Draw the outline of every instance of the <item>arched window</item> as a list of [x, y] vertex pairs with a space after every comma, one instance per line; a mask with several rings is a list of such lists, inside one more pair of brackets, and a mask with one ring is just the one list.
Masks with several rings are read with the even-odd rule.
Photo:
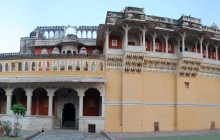
[[22, 62], [18, 62], [18, 71], [22, 71], [23, 67], [22, 69]]
[[46, 50], [45, 48], [41, 50], [41, 54], [48, 54], [47, 49]]
[[15, 63], [11, 63], [11, 72], [14, 72], [15, 70]]
[[91, 61], [90, 66], [91, 71], [96, 71], [96, 62], [95, 61]]
[[71, 54], [71, 50], [68, 50], [67, 53], [68, 55]]
[[52, 54], [60, 54], [59, 50], [56, 46], [52, 51]]
[[99, 62], [99, 71], [103, 71], [103, 66], [104, 68], [103, 63], [103, 62]]

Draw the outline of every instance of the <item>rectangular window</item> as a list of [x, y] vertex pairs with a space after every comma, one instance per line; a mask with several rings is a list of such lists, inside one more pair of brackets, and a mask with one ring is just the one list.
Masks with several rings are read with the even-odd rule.
[[38, 71], [42, 71], [43, 69], [43, 64], [40, 60], [38, 63]]
[[9, 68], [8, 64], [9, 65], [8, 63], [5, 63], [4, 71], [7, 72], [8, 72]]
[[14, 72], [15, 70], [15, 63], [11, 63], [11, 72]]
[[99, 71], [103, 71], [104, 67], [103, 69], [104, 65], [103, 62], [99, 62]]
[[18, 62], [18, 71], [22, 71], [22, 62]]
[[0, 72], [2, 72], [2, 63], [0, 63]]
[[112, 45], [113, 47], [117, 47], [117, 40], [112, 40]]
[[189, 88], [189, 82], [185, 82], [185, 88]]

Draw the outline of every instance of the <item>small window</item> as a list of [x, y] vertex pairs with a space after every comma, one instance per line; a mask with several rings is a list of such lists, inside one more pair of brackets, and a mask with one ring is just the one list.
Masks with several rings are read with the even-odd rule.
[[83, 69], [84, 71], [88, 71], [88, 61], [83, 61]]
[[31, 71], [35, 71], [35, 62], [31, 62]]
[[2, 64], [0, 62], [0, 72], [2, 72]]
[[76, 70], [79, 71], [80, 71], [81, 66], [81, 62], [80, 61], [76, 61]]
[[99, 71], [103, 71], [103, 62], [99, 62]]
[[96, 62], [95, 61], [91, 61], [90, 67], [91, 71], [96, 71]]
[[24, 62], [25, 70], [26, 71], [30, 70], [29, 69], [29, 65], [28, 62]]
[[68, 61], [68, 71], [74, 70], [73, 69], [73, 61]]
[[185, 82], [185, 88], [189, 88], [189, 82]]
[[11, 72], [14, 72], [15, 70], [15, 63], [11, 63]]
[[49, 61], [45, 61], [45, 65], [46, 71], [50, 71], [50, 62]]
[[154, 122], [154, 131], [159, 131], [159, 122]]
[[155, 43], [155, 50], [159, 50], [159, 43]]
[[65, 61], [60, 61], [60, 71], [64, 71], [65, 69]]
[[53, 61], [52, 65], [53, 63], [53, 71], [57, 71], [58, 69], [58, 62], [57, 61]]
[[113, 47], [117, 47], [117, 40], [112, 40], [112, 45]]
[[38, 71], [42, 71], [43, 69], [43, 64], [40, 60], [38, 63]]
[[22, 62], [19, 62], [18, 65], [18, 71], [22, 71]]
[[9, 67], [8, 69], [8, 63], [5, 63], [5, 72], [8, 72]]

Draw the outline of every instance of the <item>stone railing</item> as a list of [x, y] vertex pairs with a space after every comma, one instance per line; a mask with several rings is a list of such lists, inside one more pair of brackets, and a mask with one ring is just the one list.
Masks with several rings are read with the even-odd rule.
[[178, 24], [178, 20], [173, 19], [164, 17], [153, 16], [147, 15], [145, 16], [145, 20], [151, 21], [155, 21], [160, 22], [172, 24]]
[[170, 59], [178, 59], [178, 55], [176, 54], [167, 53], [155, 52], [146, 52], [146, 56], [156, 58]]
[[189, 58], [202, 59], [203, 59], [203, 55], [199, 53], [191, 52], [182, 52], [177, 56], [180, 58], [184, 57]]
[[207, 59], [203, 59], [203, 62], [208, 64], [219, 65], [220, 65], [220, 61], [219, 60]]
[[123, 48], [124, 52], [138, 52], [145, 53], [146, 49], [144, 46], [133, 46], [129, 45], [127, 46], [126, 46]]
[[62, 40], [58, 40], [56, 39], [54, 40], [35, 40], [33, 44], [32, 45], [40, 46], [43, 45], [47, 45], [52, 46], [57, 44], [58, 43], [62, 42]]
[[77, 54], [68, 54], [70, 55], [66, 54], [45, 54], [41, 55], [29, 54], [11, 53], [2, 53], [4, 54], [0, 54], [0, 60], [7, 60], [22, 59], [28, 59], [43, 58], [103, 58], [102, 54], [98, 55], [93, 55]]

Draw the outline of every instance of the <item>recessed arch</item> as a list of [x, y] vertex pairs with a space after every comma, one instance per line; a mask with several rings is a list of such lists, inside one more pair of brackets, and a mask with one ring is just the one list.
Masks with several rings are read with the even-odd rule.
[[34, 115], [46, 115], [44, 116], [48, 115], [48, 99], [47, 92], [44, 88], [40, 87], [39, 88], [35, 88], [33, 91], [32, 102], [32, 110], [31, 114]]

